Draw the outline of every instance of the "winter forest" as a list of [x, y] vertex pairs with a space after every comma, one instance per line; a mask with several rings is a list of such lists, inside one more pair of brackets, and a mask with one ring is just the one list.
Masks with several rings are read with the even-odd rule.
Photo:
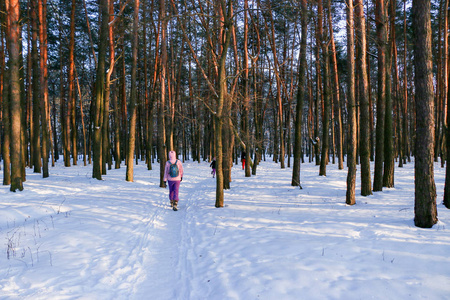
[[[12, 192], [26, 190], [26, 167], [51, 179], [54, 163], [62, 159], [66, 168], [76, 165], [92, 166], [92, 177], [99, 180], [112, 169], [126, 168], [125, 181], [132, 181], [136, 164], [145, 164], [149, 172], [159, 173], [159, 185], [164, 188], [163, 173], [168, 151], [175, 150], [183, 161], [208, 162], [215, 156], [217, 163], [215, 207], [224, 207], [224, 191], [231, 188], [231, 168], [246, 153], [245, 177], [257, 175], [259, 163], [267, 158], [275, 161], [281, 169], [292, 168], [292, 186], [302, 186], [302, 164], [308, 162], [317, 165], [318, 176], [326, 176], [330, 163], [347, 172], [346, 196], [342, 203], [355, 205], [355, 195], [367, 196], [395, 186], [394, 173], [406, 164], [414, 164], [415, 200], [415, 226], [428, 228], [437, 223], [436, 203], [442, 201], [450, 209], [450, 166], [446, 162], [450, 149], [450, 107], [447, 103], [449, 94], [448, 0], [372, 0], [313, 0], [213, 0], [209, 1], [187, 0], [116, 0], [6, 0], [0, 2], [0, 107], [3, 185], [9, 185]], [[438, 199], [434, 177], [435, 162], [446, 168], [444, 199]]]

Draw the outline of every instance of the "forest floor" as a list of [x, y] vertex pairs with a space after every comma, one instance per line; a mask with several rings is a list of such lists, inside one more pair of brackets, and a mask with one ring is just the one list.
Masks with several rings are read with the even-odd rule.
[[101, 182], [91, 178], [92, 166], [75, 166], [64, 168], [62, 160], [50, 170], [50, 177], [45, 179], [28, 169], [23, 192], [11, 193], [8, 186], [0, 186], [0, 299], [206, 299], [211, 300], [238, 299], [448, 299], [450, 292], [450, 211], [441, 204], [446, 170], [435, 164], [439, 221], [431, 230], [414, 227], [414, 163], [395, 169], [395, 187], [367, 197], [360, 196], [358, 171], [356, 206], [347, 206], [345, 200], [347, 171], [330, 164], [327, 168], [327, 176], [318, 176], [319, 168], [313, 163], [302, 164], [301, 177], [303, 189], [290, 186], [292, 168], [282, 169], [272, 161], [261, 162], [256, 175], [246, 179], [240, 166], [233, 166], [231, 190], [225, 191], [225, 208], [215, 208], [215, 181], [210, 174], [209, 162], [184, 162], [185, 173], [180, 190], [179, 212], [170, 210], [167, 190], [159, 187], [159, 169], [157, 163], [150, 172], [142, 161], [135, 168], [134, 182], [125, 182], [125, 167], [108, 171]]

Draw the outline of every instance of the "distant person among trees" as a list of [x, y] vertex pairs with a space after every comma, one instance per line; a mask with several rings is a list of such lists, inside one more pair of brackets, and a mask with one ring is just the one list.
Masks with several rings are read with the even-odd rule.
[[244, 152], [242, 152], [241, 159], [242, 163], [242, 167], [243, 171], [245, 169], [246, 157], [246, 153]]
[[181, 162], [176, 157], [176, 151], [169, 151], [169, 160], [166, 162], [164, 176], [164, 182], [168, 181], [169, 189], [169, 197], [171, 206], [174, 211], [178, 211], [177, 206], [179, 199], [179, 190], [180, 184], [183, 178], [183, 166]]
[[210, 166], [212, 169], [211, 174], [213, 175], [213, 179], [215, 177], [216, 169], [216, 158], [214, 157], [210, 165]]

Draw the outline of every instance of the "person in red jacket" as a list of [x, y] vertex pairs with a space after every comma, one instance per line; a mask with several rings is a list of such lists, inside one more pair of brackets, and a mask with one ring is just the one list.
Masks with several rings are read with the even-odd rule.
[[177, 210], [177, 206], [179, 199], [179, 190], [180, 184], [183, 178], [183, 174], [184, 172], [182, 163], [176, 157], [176, 151], [169, 151], [169, 160], [166, 162], [164, 176], [164, 181], [168, 181], [169, 189], [169, 198], [171, 206], [175, 212]]

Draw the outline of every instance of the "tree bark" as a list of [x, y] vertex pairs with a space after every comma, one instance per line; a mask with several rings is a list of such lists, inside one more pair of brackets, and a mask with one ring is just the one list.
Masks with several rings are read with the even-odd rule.
[[160, 187], [166, 188], [165, 182], [163, 181], [164, 177], [165, 164], [167, 159], [166, 156], [166, 145], [165, 122], [165, 109], [166, 87], [166, 74], [167, 56], [166, 33], [166, 15], [165, 0], [160, 0], [160, 11], [161, 33], [161, 47], [160, 74], [160, 99], [159, 104], [158, 127], [158, 157], [160, 165]]
[[[4, 134], [2, 146], [3, 170], [3, 185], [11, 185], [11, 157], [10, 153], [11, 139], [11, 133], [10, 110], [10, 85], [9, 80], [5, 80], [4, 82], [2, 98], [2, 114], [3, 130]], [[5, 69], [4, 76], [5, 74], [5, 78], [9, 78], [10, 69]]]
[[[319, 175], [322, 176], [326, 176], [326, 167], [328, 163], [329, 159], [329, 140], [330, 114], [330, 92], [329, 88], [330, 76], [329, 67], [330, 63], [329, 58], [329, 53], [328, 42], [326, 42], [322, 32], [322, 35], [320, 39], [323, 57], [323, 70], [324, 74], [323, 83], [323, 104], [322, 127], [323, 130], [322, 135], [322, 144], [321, 159]], [[323, 12], [322, 7], [321, 0], [319, 2], [319, 21], [317, 22], [322, 22], [322, 18]]]
[[343, 154], [343, 136], [342, 113], [340, 95], [340, 90], [338, 72], [338, 66], [334, 36], [332, 23], [331, 10], [331, 0], [328, 0], [328, 19], [330, 36], [331, 56], [333, 70], [332, 74], [333, 82], [333, 91], [332, 95], [334, 98], [334, 113], [336, 120], [336, 146], [338, 161], [338, 169], [344, 169], [343, 162], [344, 161]]
[[95, 92], [95, 101], [93, 119], [94, 117], [94, 127], [93, 150], [93, 178], [100, 180], [102, 180], [102, 120], [104, 105], [105, 81], [105, 65], [108, 28], [108, 13], [109, 9], [108, 0], [100, 0], [99, 8], [100, 12], [100, 22], [99, 45], [97, 69], [96, 73]]
[[42, 139], [41, 150], [42, 148], [42, 156], [43, 178], [49, 177], [49, 171], [48, 167], [49, 157], [49, 131], [48, 124], [50, 124], [49, 120], [48, 105], [48, 81], [47, 58], [47, 20], [47, 0], [38, 0], [38, 10], [40, 26], [39, 27], [40, 53], [40, 80], [41, 96], [40, 103], [41, 117]]
[[413, 0], [412, 7], [412, 23], [415, 37], [414, 44], [415, 88], [416, 118], [415, 168], [415, 215], [414, 222], [417, 227], [430, 228], [437, 223], [436, 190], [434, 178], [434, 165], [433, 161], [434, 151], [433, 146], [434, 138], [434, 123], [433, 82], [432, 66], [431, 19], [430, 9], [431, 4], [429, 0]]
[[301, 31], [302, 29], [299, 58], [300, 64], [298, 72], [298, 84], [295, 126], [294, 155], [293, 172], [291, 186], [301, 186], [300, 176], [302, 149], [302, 136], [303, 114], [303, 107], [305, 95], [305, 86], [306, 78], [305, 74], [307, 69], [306, 53], [307, 31], [307, 17], [308, 13], [307, 6], [307, 0], [302, 0], [301, 3]]
[[404, 103], [403, 108], [403, 135], [404, 143], [403, 141], [404, 148], [404, 152], [410, 163], [409, 129], [408, 122], [408, 88], [407, 59], [407, 27], [406, 23], [407, 19], [406, 8], [406, 0], [404, 0], [404, 39], [404, 52], [403, 65], [404, 69], [403, 90], [404, 100], [403, 98]]
[[[75, 69], [74, 60], [75, 34], [75, 20], [76, 0], [72, 0], [70, 23], [69, 53], [68, 72], [68, 109], [66, 117], [65, 115], [67, 132], [68, 137], [70, 137], [70, 141], [72, 152], [73, 165], [77, 165], [77, 153], [75, 120], [76, 116], [75, 117], [76, 107], [75, 100], [74, 83], [75, 85], [74, 76], [74, 67]], [[70, 166], [70, 157], [65, 157], [66, 167]], [[69, 151], [67, 154], [69, 155]]]
[[11, 182], [10, 191], [14, 192], [23, 190], [23, 186], [21, 168], [21, 153], [22, 149], [21, 142], [21, 113], [20, 76], [19, 72], [20, 66], [20, 51], [19, 47], [20, 39], [20, 25], [19, 23], [20, 9], [18, 0], [6, 0], [7, 22], [8, 24], [7, 29], [9, 44], [8, 43], [9, 61], [9, 92], [10, 124], [10, 136], [11, 142], [10, 146], [11, 166]]
[[133, 27], [132, 55], [131, 83], [131, 89], [129, 115], [130, 113], [129, 132], [129, 144], [127, 158], [126, 181], [133, 181], [134, 170], [133, 163], [134, 154], [136, 138], [136, 110], [137, 88], [137, 82], [136, 78], [137, 72], [137, 65], [138, 43], [139, 10], [139, 0], [134, 0]]
[[[447, 117], [445, 130], [446, 134], [446, 138], [445, 140], [446, 146], [446, 168], [445, 185], [444, 190], [443, 203], [445, 207], [450, 208], [450, 132], [449, 128], [450, 120], [450, 106], [448, 102], [448, 98], [447, 99]], [[448, 78], [446, 71], [447, 71], [447, 65], [446, 61], [448, 60], [448, 55], [445, 51], [444, 59], [446, 66], [444, 66], [444, 89], [447, 93], [445, 93], [443, 97], [450, 97], [450, 94], [448, 94]], [[444, 29], [446, 33], [448, 29], [448, 14], [446, 9], [446, 13], [444, 14], [445, 22]], [[444, 50], [448, 48], [448, 36], [446, 35], [444, 39]], [[448, 9], [448, 0], [444, 0], [445, 4], [445, 8]]]
[[[394, 150], [394, 138], [393, 115], [394, 112], [393, 107], [392, 84], [391, 72], [392, 62], [392, 46], [395, 42], [395, 35], [392, 33], [386, 45], [386, 53], [388, 54], [386, 60], [386, 105], [386, 109], [384, 129], [385, 131], [384, 136], [385, 140], [384, 145], [384, 161], [383, 184], [384, 187], [390, 188], [394, 187], [394, 159], [395, 155]], [[395, 31], [391, 25], [391, 32]], [[395, 18], [394, 14], [391, 18]], [[394, 23], [392, 20], [392, 26]], [[393, 5], [392, 3], [389, 5]], [[388, 21], [386, 18], [386, 22]]]
[[[5, 65], [5, 58], [4, 35], [4, 29], [6, 29], [6, 25], [4, 28], [0, 28], [0, 124], [4, 125], [3, 115], [4, 105], [3, 107], [4, 92], [7, 89], [4, 89], [5, 85], [5, 74], [6, 70]], [[5, 164], [3, 149], [3, 144], [4, 140], [0, 133], [0, 152], [3, 158]], [[4, 15], [0, 15], [0, 24], [4, 24]], [[4, 4], [0, 4], [0, 10], [5, 10]], [[3, 132], [4, 130], [6, 136], [7, 131], [4, 127]], [[6, 174], [4, 174], [4, 179], [5, 181]], [[1, 163], [0, 165], [0, 171], [1, 169]]]
[[354, 48], [354, 21], [353, 0], [347, 0], [347, 62], [348, 74], [347, 89], [348, 87], [347, 96], [348, 124], [348, 148], [347, 161], [348, 167], [346, 199], [346, 204], [351, 205], [355, 204], [356, 167], [357, 134], [355, 95], [355, 71]]
[[222, 132], [222, 125], [227, 120], [227, 116], [225, 116], [223, 111], [226, 99], [227, 91], [226, 60], [227, 54], [231, 39], [231, 35], [233, 23], [233, 17], [231, 13], [232, 9], [232, 2], [228, 0], [226, 4], [226, 0], [218, 0], [218, 3], [223, 14], [223, 23], [221, 23], [222, 29], [222, 35], [220, 38], [222, 52], [221, 52], [219, 60], [219, 75], [218, 79], [219, 85], [219, 92], [216, 103], [215, 126], [216, 126], [215, 130], [216, 164], [216, 198], [215, 207], [219, 208], [224, 206], [224, 194], [223, 190], [224, 186], [223, 161]]
[[377, 43], [378, 55], [378, 84], [377, 107], [376, 143], [375, 150], [375, 161], [374, 174], [373, 191], [382, 191], [383, 183], [383, 169], [385, 150], [385, 138], [384, 136], [385, 132], [384, 125], [385, 127], [386, 101], [386, 42], [386, 17], [384, 4], [385, 0], [376, 0], [376, 9], [375, 13], [376, 21]]
[[[38, 8], [37, 9], [38, 1], [36, 0], [31, 0], [31, 14], [32, 36], [32, 70], [33, 74], [32, 79], [32, 101], [33, 105], [32, 110], [32, 118], [33, 124], [31, 133], [32, 137], [33, 161], [34, 173], [40, 173], [41, 171], [40, 128], [40, 87], [39, 80], [40, 76], [39, 69], [39, 58], [37, 45], [38, 33], [39, 30], [38, 25], [38, 18], [37, 14]], [[60, 104], [63, 105], [63, 102]]]
[[[248, 49], [248, 0], [244, 0], [244, 34], [243, 65], [244, 71], [243, 84], [244, 89], [243, 94], [243, 126], [245, 146], [245, 151], [249, 159], [250, 155], [250, 145], [249, 122], [249, 110], [250, 106], [249, 91], [249, 72]], [[251, 177], [251, 167], [249, 163], [245, 163], [245, 177]]]
[[360, 147], [361, 169], [361, 195], [366, 196], [372, 194], [370, 172], [370, 126], [369, 128], [370, 117], [368, 95], [368, 84], [366, 62], [366, 36], [363, 0], [355, 0], [355, 11], [357, 44], [357, 71], [359, 75], [358, 88], [359, 88], [360, 112]]

